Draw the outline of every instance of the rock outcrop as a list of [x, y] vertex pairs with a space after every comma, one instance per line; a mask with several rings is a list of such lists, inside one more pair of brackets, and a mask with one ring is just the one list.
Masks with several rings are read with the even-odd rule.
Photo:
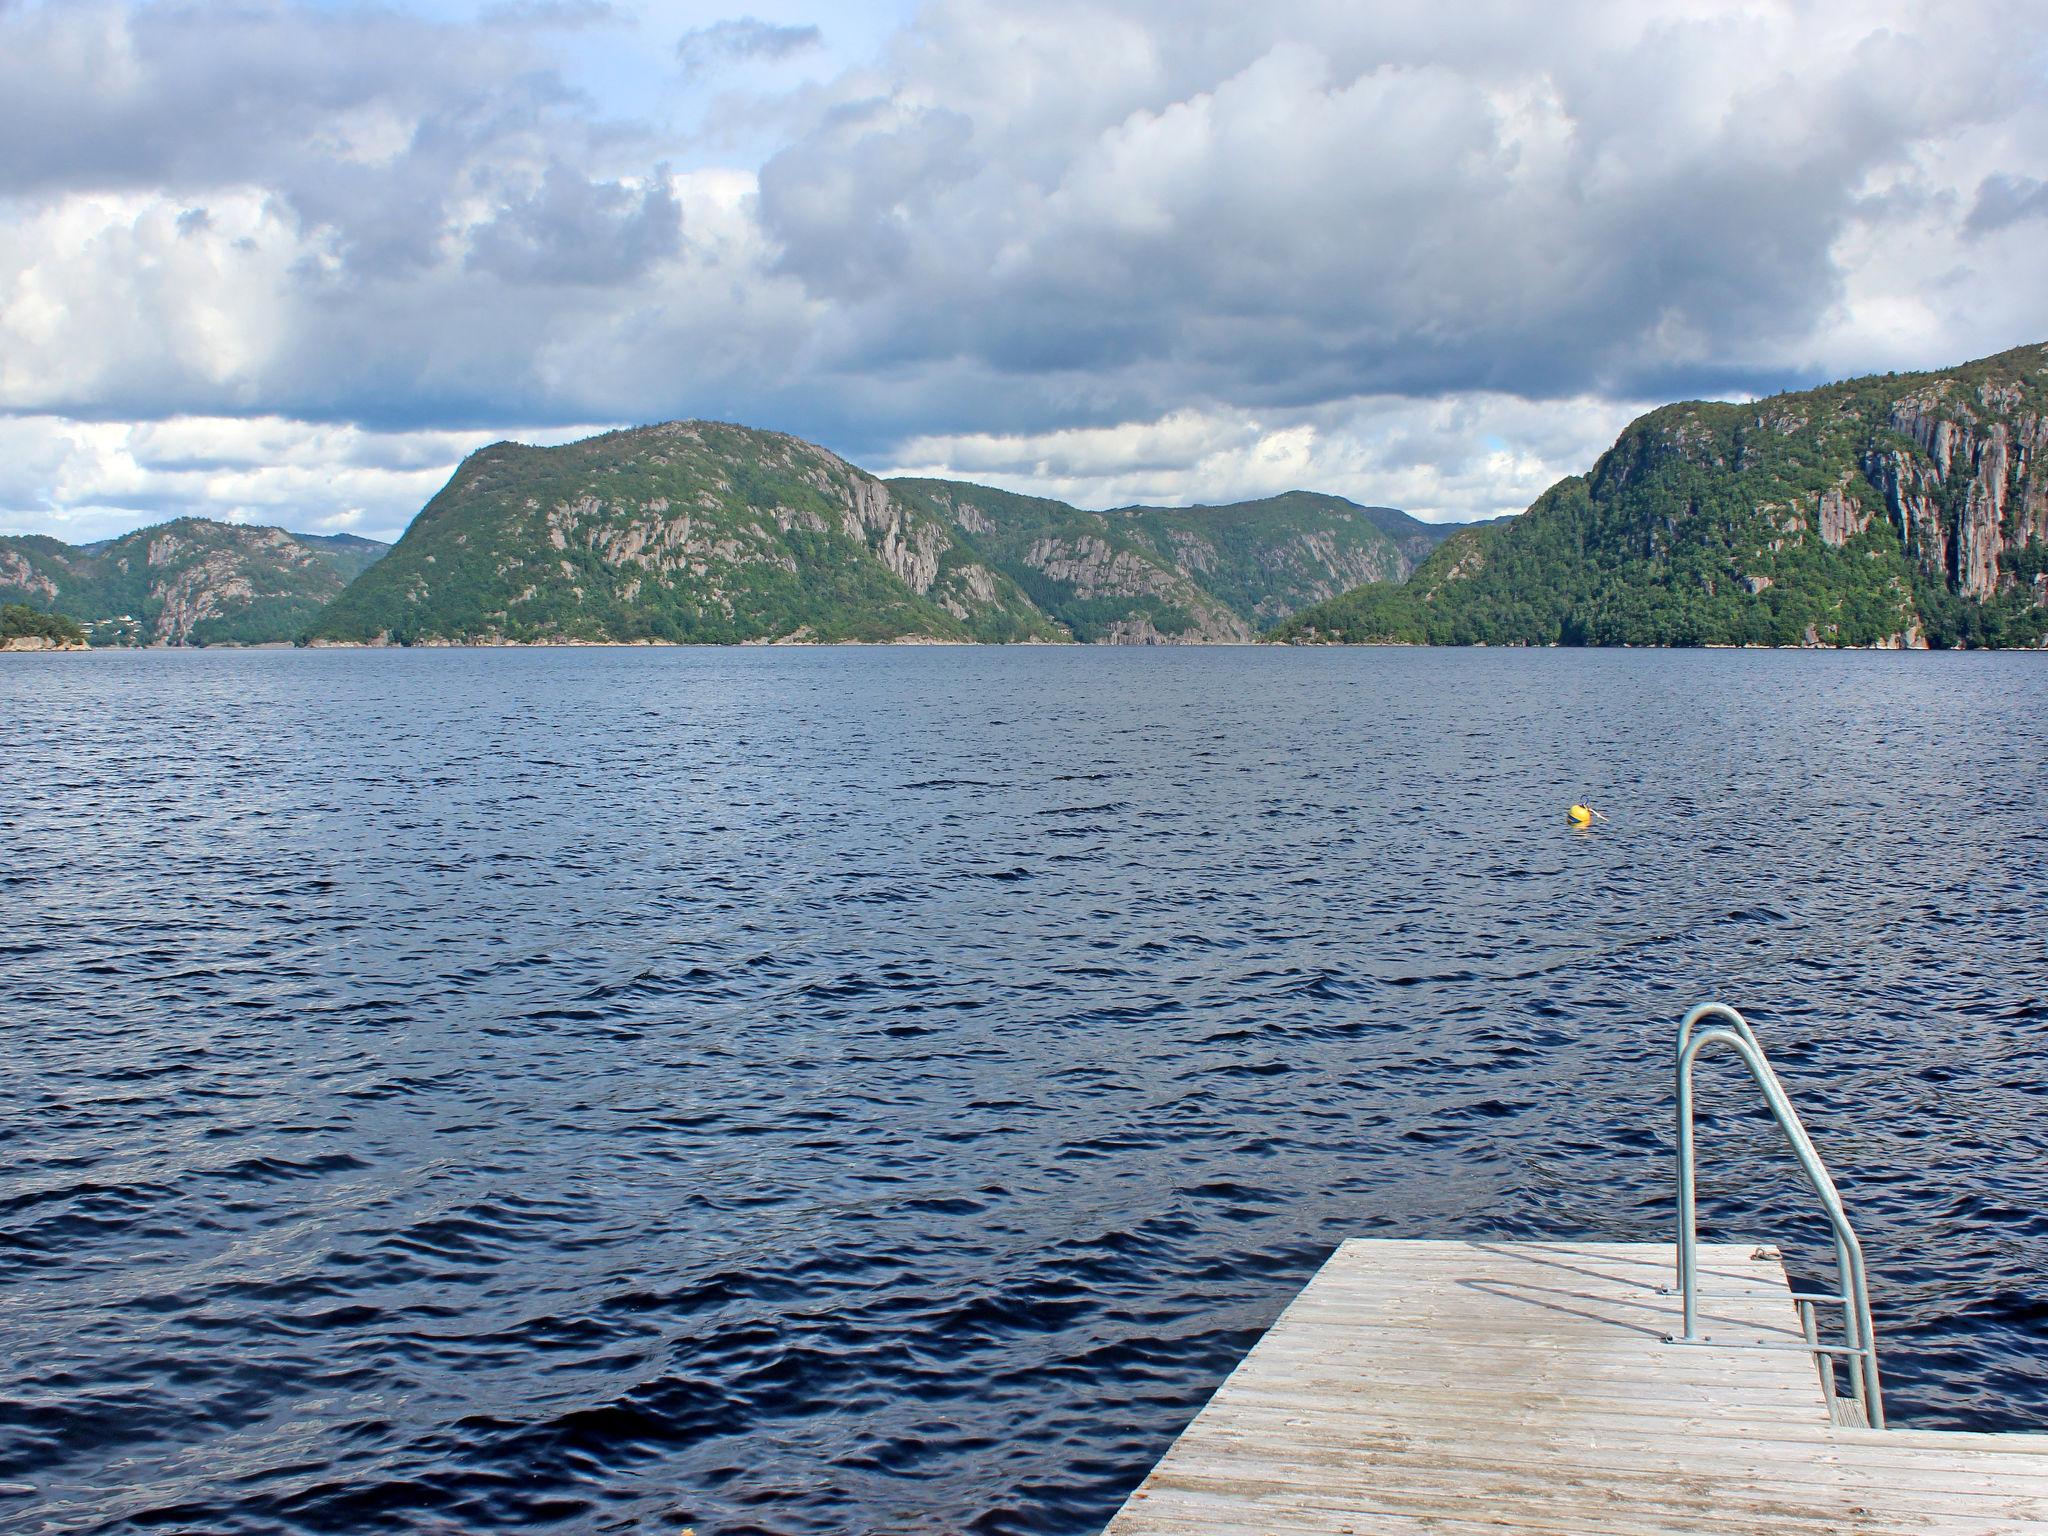
[[2001, 575], [2004, 554], [2048, 542], [2048, 470], [2042, 463], [2048, 445], [2048, 416], [2025, 388], [2010, 383], [1982, 384], [1972, 393], [1943, 378], [1893, 403], [1886, 426], [1911, 446], [1873, 446], [1863, 468], [1922, 570], [1947, 579], [1962, 595], [1981, 601], [2018, 583]]
[[1814, 525], [1822, 541], [1838, 549], [1867, 527], [1871, 516], [1869, 509], [1839, 486], [1821, 493]]
[[32, 562], [23, 550], [0, 544], [0, 594], [33, 604], [53, 604], [60, 593], [56, 580], [36, 563]]

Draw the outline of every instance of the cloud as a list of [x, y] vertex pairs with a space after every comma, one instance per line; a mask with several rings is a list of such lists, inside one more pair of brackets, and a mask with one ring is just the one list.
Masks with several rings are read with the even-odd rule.
[[914, 244], [949, 191], [978, 174], [983, 162], [972, 152], [973, 121], [962, 112], [876, 100], [837, 107], [803, 145], [777, 155], [760, 174], [760, 205], [766, 226], [783, 247], [778, 269], [798, 276], [810, 291], [841, 299], [905, 297], [900, 278], [918, 262]]
[[533, 50], [532, 40], [491, 28], [458, 28], [380, 10], [368, 14], [277, 0], [227, 6], [69, 0], [0, 17], [0, 195], [259, 183], [295, 198], [338, 178], [402, 186], [426, 166], [449, 167], [465, 156], [489, 158], [540, 126], [583, 138], [583, 109]]
[[184, 515], [283, 526], [302, 533], [347, 531], [392, 541], [461, 457], [505, 435], [536, 443], [556, 443], [606, 429], [601, 425], [494, 433], [373, 433], [350, 427], [320, 426], [278, 418], [177, 418], [146, 424], [93, 423], [43, 416], [0, 417], [0, 534], [34, 532], [82, 543]]
[[653, 183], [639, 187], [594, 182], [557, 163], [549, 166], [536, 190], [506, 202], [468, 232], [467, 267], [516, 283], [546, 285], [617, 285], [643, 275], [652, 264], [676, 254], [681, 242], [681, 210], [660, 168]]
[[1559, 478], [1584, 470], [1644, 405], [1589, 399], [1540, 405], [1512, 396], [1480, 394], [1432, 402], [1385, 396], [1346, 401], [1303, 412], [1181, 410], [1160, 419], [1032, 434], [977, 433], [914, 438], [903, 444], [887, 473], [965, 478], [1007, 489], [1091, 505], [1222, 503], [1307, 488], [1342, 495], [1365, 504], [1394, 504], [1428, 521], [1470, 521], [1520, 511]]
[[[1336, 0], [931, 0], [874, 57], [833, 65], [816, 28], [732, 18], [686, 35], [678, 88], [654, 22], [617, 5], [501, 4], [474, 23], [312, 0], [74, 0], [0, 10], [0, 413], [119, 433], [159, 420], [244, 418], [427, 442], [581, 423], [708, 415], [794, 430], [870, 464], [982, 466], [1083, 500], [1218, 498], [1294, 473], [1355, 497], [1476, 516], [1585, 461], [1640, 402], [1762, 391], [1868, 369], [1935, 365], [2048, 336], [2036, 221], [2048, 181], [2048, 101], [2037, 88], [2048, 18], [2021, 0], [1873, 0], [1860, 6], [1709, 0], [1344, 4]], [[580, 59], [639, 49], [692, 104], [688, 128], [631, 116]], [[807, 79], [761, 74], [747, 93], [702, 90], [724, 67], [815, 50]], [[60, 516], [64, 498], [37, 490], [8, 504], [20, 515]]]
[[822, 45], [822, 33], [816, 25], [775, 25], [749, 17], [721, 20], [685, 33], [676, 45], [676, 55], [686, 74], [706, 74], [721, 66], [748, 61], [777, 62]]
[[1982, 43], [1930, 58], [1920, 45], [1936, 13], [1905, 5], [1861, 21], [1837, 11], [1655, 6], [1629, 24], [1610, 8], [1567, 4], [1536, 19], [1498, 11], [1485, 28], [1425, 25], [1416, 7], [1204, 13], [1183, 27], [1135, 24], [1136, 7], [938, 7], [882, 91], [866, 78], [762, 170], [762, 221], [810, 292], [830, 298], [846, 353], [971, 358], [1002, 374], [1122, 373], [1165, 406], [1164, 389], [1281, 405], [1358, 392], [1505, 389], [1540, 395], [1747, 389], [1811, 371], [1844, 288], [1836, 247], [1858, 222], [1886, 217], [1858, 193], [1948, 136], [2032, 111], [2028, 69], [1998, 62], [1991, 6], [1962, 23]]
[[2002, 230], [2023, 220], [2048, 217], [2048, 181], [2032, 177], [1997, 174], [1985, 178], [1978, 186], [1976, 200], [1963, 226], [1970, 234], [1979, 235]]

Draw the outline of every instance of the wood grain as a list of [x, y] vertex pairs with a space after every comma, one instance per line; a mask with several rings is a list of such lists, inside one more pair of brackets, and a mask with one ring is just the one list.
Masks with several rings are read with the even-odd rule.
[[1340, 1246], [1111, 1520], [1104, 1536], [1662, 1536], [1832, 1536], [2015, 1536], [2048, 1532], [2048, 1436], [1876, 1431], [1832, 1423], [1813, 1356], [1802, 1350], [1739, 1346], [1799, 1344], [1798, 1322], [1780, 1260], [1745, 1244], [1702, 1247], [1702, 1329], [1714, 1343], [1682, 1346], [1666, 1342], [1679, 1328], [1669, 1245], [1355, 1240]]

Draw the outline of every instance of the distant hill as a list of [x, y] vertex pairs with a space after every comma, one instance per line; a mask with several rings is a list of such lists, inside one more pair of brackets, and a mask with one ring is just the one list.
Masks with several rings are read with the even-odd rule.
[[296, 535], [280, 529], [184, 518], [81, 547], [45, 537], [0, 537], [0, 602], [19, 603], [85, 623], [95, 642], [183, 645], [278, 643], [299, 638], [325, 606], [389, 547], [354, 535]]
[[1663, 407], [1633, 422], [1587, 474], [1562, 480], [1512, 523], [1464, 529], [1445, 541], [1403, 585], [1376, 581], [1295, 614], [1272, 633], [1280, 641], [1524, 644], [2040, 645], [2048, 626], [2048, 346], [2029, 345], [1979, 361], [1927, 373], [1867, 377], [1745, 404], [1690, 402]]
[[320, 535], [293, 532], [292, 537], [326, 560], [342, 575], [345, 581], [351, 581], [389, 552], [392, 546], [381, 541], [347, 533]]
[[1405, 575], [1434, 531], [1392, 509], [1360, 507], [1339, 497], [1298, 493], [1230, 506], [1084, 511], [1059, 502], [945, 480], [880, 480], [822, 448], [785, 434], [697, 420], [620, 431], [551, 449], [501, 443], [470, 456], [387, 556], [355, 581], [312, 626], [313, 643], [892, 641], [1187, 643], [1251, 640], [1265, 624], [1362, 581]]
[[1414, 563], [1364, 508], [1339, 497], [1298, 491], [1253, 502], [1184, 508], [1136, 506], [1100, 512], [960, 482], [903, 478], [889, 483], [892, 491], [950, 524], [1076, 639], [1087, 641], [1247, 641], [1273, 621], [1364, 580], [1401, 578]]
[[1412, 568], [1423, 560], [1451, 535], [1464, 529], [1508, 521], [1514, 514], [1480, 521], [1435, 523], [1424, 521], [1398, 509], [1379, 506], [1362, 506], [1358, 510], [1377, 527], [1395, 541]]
[[[1267, 621], [1335, 593], [1322, 591], [1329, 581], [1355, 570], [1370, 572], [1354, 580], [1401, 580], [1440, 543], [1467, 523], [1432, 524], [1392, 507], [1361, 505], [1327, 493], [1293, 491], [1260, 500], [1183, 508], [1132, 506], [1105, 515], [1133, 519], [1174, 545], [1191, 537], [1214, 542], [1225, 562], [1218, 590], [1235, 590], [1240, 611]], [[1386, 555], [1366, 530], [1377, 530], [1392, 546], [1396, 563], [1389, 572]]]

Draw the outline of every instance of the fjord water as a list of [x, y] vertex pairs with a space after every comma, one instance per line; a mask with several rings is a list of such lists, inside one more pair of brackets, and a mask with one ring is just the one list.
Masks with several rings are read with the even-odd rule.
[[[1670, 1217], [1670, 1049], [1677, 1015], [1710, 995], [1749, 1009], [1864, 1229], [1895, 1419], [1909, 1425], [2048, 1429], [2048, 660], [2008, 655], [1027, 649], [137, 653], [4, 658], [6, 1092], [0, 1116], [0, 1527], [29, 1531], [1083, 1532], [1096, 1528], [1330, 1248], [1345, 1235], [1665, 1238]], [[1773, 1240], [1818, 1275], [1822, 1235], [1770, 1130], [1723, 1060], [1703, 1091], [1704, 1225], [1716, 1237]], [[1612, 819], [1576, 834], [1561, 812], [1583, 796]]]

